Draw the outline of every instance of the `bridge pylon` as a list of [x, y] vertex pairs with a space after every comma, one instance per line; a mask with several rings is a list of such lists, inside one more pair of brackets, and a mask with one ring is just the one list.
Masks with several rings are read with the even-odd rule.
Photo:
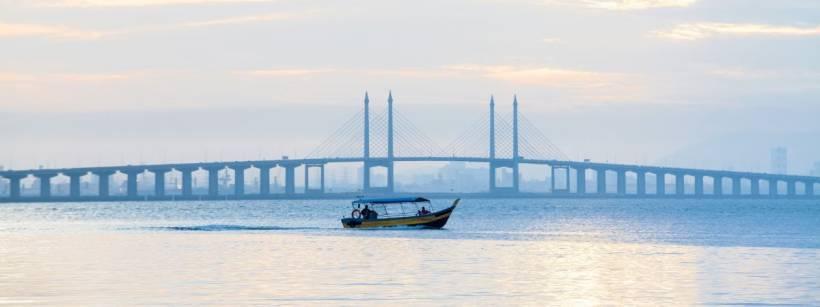
[[[387, 155], [383, 158], [370, 157], [370, 126], [369, 97], [367, 93], [365, 94], [364, 105], [364, 116], [363, 173], [363, 185], [362, 189], [364, 193], [373, 194], [389, 194], [394, 193], [394, 163], [395, 165], [394, 146], [393, 103], [392, 91], [388, 95], [387, 126]], [[372, 186], [371, 181], [371, 170], [375, 167], [385, 167], [386, 173], [386, 186]]]
[[[496, 157], [495, 122], [495, 106], [494, 99], [491, 95], [490, 103], [489, 122], [489, 176], [490, 180], [489, 189], [491, 193], [516, 193], [520, 191], [519, 186], [519, 164], [520, 164], [518, 124], [518, 105], [517, 96], [514, 96], [513, 107], [512, 156], [510, 159], [500, 159]], [[497, 179], [497, 171], [500, 169], [511, 169], [512, 177], [510, 180], [511, 186], [498, 186]]]

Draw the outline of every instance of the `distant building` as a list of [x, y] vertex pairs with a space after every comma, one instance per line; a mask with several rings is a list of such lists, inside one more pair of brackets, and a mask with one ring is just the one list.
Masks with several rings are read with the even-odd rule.
[[816, 176], [820, 177], [820, 161], [816, 161], [814, 164], [813, 169], [810, 173], [812, 176]]
[[787, 174], [788, 168], [787, 153], [787, 149], [784, 147], [776, 147], [771, 150], [771, 173], [778, 174]]

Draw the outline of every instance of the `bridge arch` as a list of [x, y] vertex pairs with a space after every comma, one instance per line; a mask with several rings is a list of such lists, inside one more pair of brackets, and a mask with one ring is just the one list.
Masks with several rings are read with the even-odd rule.
[[79, 183], [80, 191], [79, 189], [80, 196], [99, 196], [99, 175], [91, 172], [87, 172], [79, 177], [80, 182]]

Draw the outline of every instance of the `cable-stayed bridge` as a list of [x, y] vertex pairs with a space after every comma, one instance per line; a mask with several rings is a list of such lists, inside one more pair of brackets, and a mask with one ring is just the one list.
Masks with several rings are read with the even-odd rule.
[[[513, 110], [510, 121], [496, 116], [495, 103], [491, 97], [487, 114], [473, 123], [453, 141], [444, 147], [440, 146], [400, 112], [396, 111], [391, 92], [384, 112], [371, 114], [370, 99], [366, 93], [363, 108], [305, 157], [292, 159], [286, 157], [274, 160], [178, 163], [0, 171], [0, 202], [151, 200], [336, 198], [350, 198], [362, 195], [408, 194], [396, 188], [395, 164], [411, 162], [466, 162], [484, 165], [487, 172], [485, 188], [481, 192], [461, 193], [455, 191], [444, 193], [417, 191], [412, 193], [432, 196], [606, 198], [789, 198], [818, 199], [820, 195], [814, 192], [820, 187], [820, 177], [638, 165], [572, 161], [525, 117], [519, 113], [517, 97], [513, 99]], [[356, 164], [362, 168], [358, 190], [347, 192], [333, 192], [326, 189], [325, 167], [338, 163]], [[539, 165], [548, 168], [547, 192], [528, 192], [521, 190], [521, 165]], [[200, 194], [194, 188], [194, 172], [207, 172], [207, 189]], [[256, 179], [257, 191], [247, 192], [246, 172], [251, 169], [258, 171]], [[112, 177], [125, 174], [124, 193], [112, 193]], [[68, 193], [52, 193], [55, 178], [68, 178]], [[231, 189], [225, 192], [218, 187], [227, 179], [218, 175], [228, 169], [233, 171]], [[280, 168], [284, 173], [282, 186], [271, 182], [271, 169]], [[23, 180], [33, 181], [29, 188], [36, 186], [37, 194], [23, 193]], [[148, 177], [153, 177], [152, 191], [139, 190], [139, 183], [145, 184]], [[297, 172], [303, 172], [304, 183], [299, 187], [296, 182]], [[173, 172], [181, 179], [169, 186], [168, 179]], [[384, 174], [380, 184], [372, 181], [374, 174]], [[93, 183], [97, 189], [92, 193], [81, 188]], [[311, 175], [320, 176], [319, 180], [311, 180]]]

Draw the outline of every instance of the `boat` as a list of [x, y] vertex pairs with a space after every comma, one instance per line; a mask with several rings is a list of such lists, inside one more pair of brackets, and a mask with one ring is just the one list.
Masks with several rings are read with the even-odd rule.
[[437, 229], [443, 228], [461, 199], [455, 199], [450, 207], [437, 211], [433, 211], [432, 204], [429, 199], [421, 197], [395, 197], [393, 198], [359, 198], [352, 202], [353, 209], [349, 217], [342, 218], [341, 222], [344, 228], [370, 228], [393, 227], [407, 227]]

